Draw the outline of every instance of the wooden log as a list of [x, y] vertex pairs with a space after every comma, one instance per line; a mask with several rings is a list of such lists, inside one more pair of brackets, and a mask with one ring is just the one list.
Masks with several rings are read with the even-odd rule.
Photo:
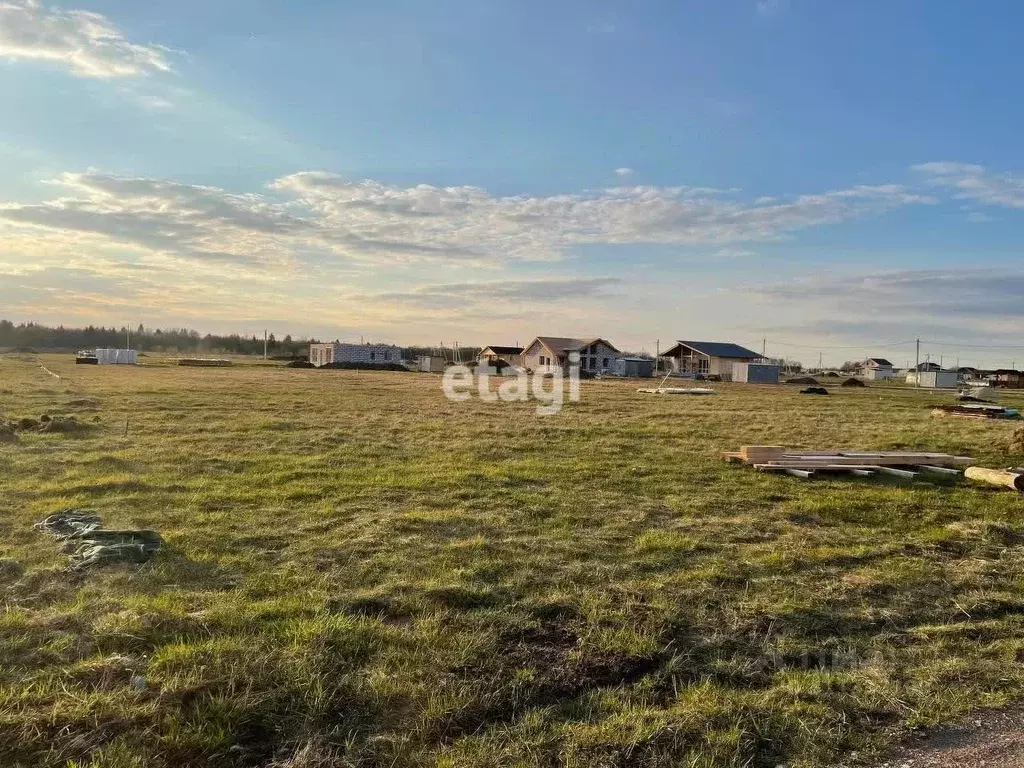
[[964, 474], [966, 478], [991, 485], [1011, 488], [1020, 492], [1024, 492], [1024, 474], [1015, 471], [993, 469], [977, 466], [971, 466], [966, 469]]

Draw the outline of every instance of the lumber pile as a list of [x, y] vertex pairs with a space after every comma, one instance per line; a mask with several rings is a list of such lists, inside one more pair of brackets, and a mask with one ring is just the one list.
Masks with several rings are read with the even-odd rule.
[[955, 405], [941, 405], [933, 407], [933, 414], [937, 416], [954, 416], [966, 418], [985, 419], [1019, 419], [1021, 414], [1015, 409], [993, 404], [960, 403]]
[[923, 472], [935, 475], [960, 475], [963, 467], [974, 463], [971, 457], [931, 452], [889, 451], [806, 451], [777, 446], [744, 446], [737, 452], [726, 452], [722, 454], [727, 461], [753, 466], [757, 471], [780, 472], [807, 479], [821, 473], [845, 473], [859, 476], [884, 475], [906, 479], [913, 479]]
[[639, 393], [663, 395], [711, 395], [716, 394], [715, 390], [706, 388], [691, 388], [669, 387], [659, 387], [657, 388], [640, 388], [636, 391]]
[[232, 361], [228, 359], [202, 358], [178, 358], [177, 365], [182, 366], [205, 367], [227, 367], [232, 365]]

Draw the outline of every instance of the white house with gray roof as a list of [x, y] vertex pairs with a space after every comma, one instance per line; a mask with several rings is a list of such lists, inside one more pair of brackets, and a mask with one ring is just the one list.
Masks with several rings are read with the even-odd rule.
[[760, 354], [736, 344], [720, 342], [690, 341], [681, 340], [664, 352], [662, 357], [667, 360], [672, 371], [681, 374], [698, 374], [710, 376], [714, 375], [719, 376], [724, 380], [732, 380], [734, 363], [750, 363], [762, 359]]

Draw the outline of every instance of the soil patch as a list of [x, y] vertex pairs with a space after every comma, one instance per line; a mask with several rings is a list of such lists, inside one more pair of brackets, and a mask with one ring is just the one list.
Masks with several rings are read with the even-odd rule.
[[983, 712], [964, 725], [943, 727], [932, 731], [920, 738], [905, 743], [876, 768], [975, 768], [999, 766], [999, 768], [1024, 768], [1024, 708], [1018, 707], [1007, 710]]
[[27, 432], [50, 433], [79, 433], [91, 429], [92, 425], [79, 422], [75, 416], [52, 416], [45, 414], [38, 418], [24, 417], [14, 420], [8, 420], [0, 419], [0, 441], [11, 441], [17, 439], [18, 433]]

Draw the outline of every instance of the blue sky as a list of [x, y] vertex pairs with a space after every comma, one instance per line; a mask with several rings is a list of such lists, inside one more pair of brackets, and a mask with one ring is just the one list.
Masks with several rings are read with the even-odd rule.
[[811, 360], [886, 354], [903, 359], [907, 348], [883, 343], [923, 336], [940, 352], [988, 364], [1023, 356], [1023, 293], [1024, 193], [1016, 37], [1024, 12], [1017, 3], [817, 2], [806, 0], [694, 0], [690, 2], [148, 2], [73, 0], [61, 5], [0, 0], [0, 164], [0, 315], [49, 322], [180, 324], [221, 331], [275, 327], [284, 332], [416, 342], [507, 343], [534, 335], [605, 335], [624, 347], [653, 349], [655, 339], [704, 337], [748, 343], [767, 337], [771, 352]]

